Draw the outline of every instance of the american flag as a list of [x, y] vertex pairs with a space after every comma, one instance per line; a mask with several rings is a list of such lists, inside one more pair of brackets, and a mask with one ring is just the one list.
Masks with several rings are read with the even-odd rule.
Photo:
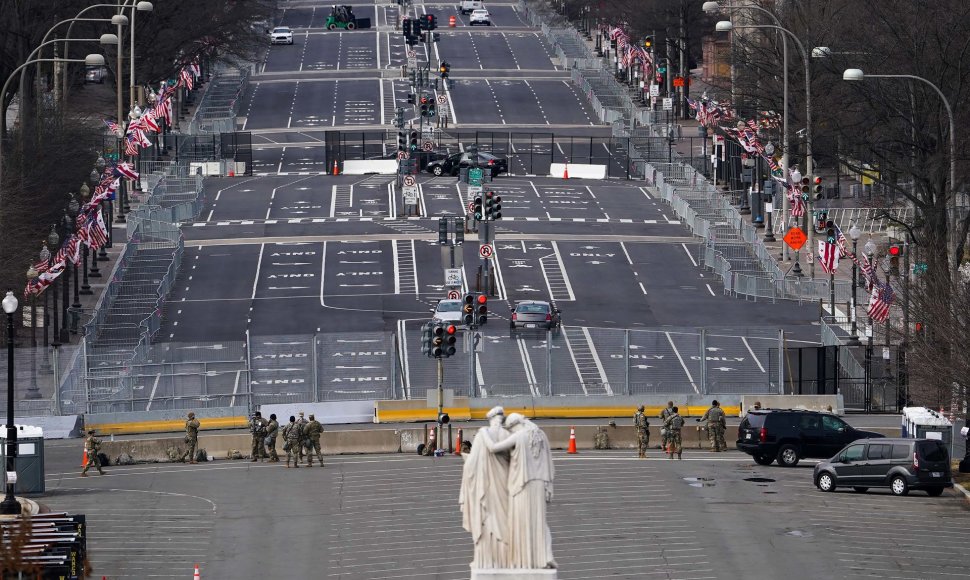
[[193, 79], [191, 74], [188, 68], [182, 68], [179, 74], [179, 84], [185, 87], [189, 90], [192, 90], [193, 86]]
[[128, 133], [124, 139], [125, 145], [125, 155], [132, 156], [138, 155], [139, 151], [138, 146], [138, 142], [132, 133]]
[[837, 245], [823, 241], [819, 241], [818, 261], [820, 265], [826, 273], [831, 274], [838, 270], [839, 256], [839, 250]]
[[871, 291], [874, 286], [878, 283], [875, 266], [866, 256], [862, 256], [859, 266], [862, 274], [867, 283], [867, 289]]
[[160, 132], [160, 128], [156, 121], [156, 115], [153, 110], [148, 110], [141, 118], [142, 123], [145, 129], [156, 132]]
[[746, 121], [747, 126], [753, 131], [757, 132], [758, 128], [758, 124], [756, 120], [752, 119], [750, 119]]
[[31, 266], [39, 273], [42, 273], [47, 271], [49, 267], [49, 262], [46, 260], [41, 260]]
[[129, 180], [133, 181], [138, 180], [139, 174], [132, 165], [126, 162], [121, 162], [115, 167], [115, 171], [118, 176], [127, 178]]
[[81, 245], [76, 235], [72, 235], [69, 239], [65, 241], [61, 248], [57, 253], [55, 257], [55, 263], [63, 263], [69, 261], [74, 264], [77, 264], [80, 260], [80, 251]]
[[846, 237], [837, 224], [834, 227], [836, 234], [836, 243], [839, 248], [840, 257], [844, 257], [849, 254], [848, 247], [848, 241]]
[[884, 322], [888, 319], [891, 306], [894, 299], [894, 292], [889, 284], [877, 284], [873, 286], [868, 312], [871, 322], [880, 323]]
[[107, 126], [107, 130], [113, 134], [118, 134], [122, 129], [116, 122], [108, 120], [103, 120], [104, 124]]
[[98, 211], [92, 215], [87, 227], [88, 245], [93, 249], [98, 249], [104, 246], [107, 242], [107, 231], [102, 212]]

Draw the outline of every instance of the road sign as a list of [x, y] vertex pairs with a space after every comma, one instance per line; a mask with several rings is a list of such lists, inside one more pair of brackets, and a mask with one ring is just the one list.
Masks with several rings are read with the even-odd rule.
[[[456, 287], [460, 287], [462, 282], [462, 269], [458, 268], [447, 268], [445, 271], [445, 286]], [[457, 294], [454, 298], [458, 298]], [[451, 297], [449, 293], [449, 298]]]
[[418, 201], [418, 190], [416, 185], [405, 185], [402, 189], [403, 198], [405, 205], [417, 205]]
[[459, 299], [460, 297], [460, 292], [457, 290], [449, 290], [447, 294], [448, 299]]
[[468, 197], [473, 200], [477, 196], [481, 195], [483, 188], [480, 183], [477, 185], [468, 185]]
[[408, 68], [411, 69], [416, 69], [417, 67], [417, 62], [416, 58], [410, 57], [409, 56], [407, 63]]
[[424, 125], [422, 128], [422, 135], [427, 138], [431, 138], [433, 136], [434, 128], [430, 125]]
[[650, 86], [649, 93], [651, 97], [654, 97], [659, 96], [659, 86], [656, 84], [651, 84]]
[[408, 49], [406, 54], [409, 59], [412, 59], [416, 58], [416, 51], [412, 50], [413, 49]]
[[416, 185], [416, 181], [414, 176], [410, 175], [403, 177], [403, 182], [404, 186], [414, 186]]
[[475, 208], [475, 204], [474, 201], [469, 201], [468, 204], [468, 210], [469, 212], [473, 212]]
[[438, 95], [437, 98], [437, 103], [440, 104], [444, 104], [448, 101], [445, 95]]
[[464, 353], [473, 352], [480, 353], [484, 352], [484, 348], [485, 338], [483, 332], [477, 331], [473, 332], [466, 332], [464, 342]]
[[399, 160], [403, 160], [408, 159], [410, 155], [408, 151], [398, 151], [397, 155], [397, 159]]
[[483, 177], [483, 170], [480, 168], [471, 168], [468, 172], [468, 178], [470, 186], [481, 186]]
[[807, 240], [805, 233], [799, 227], [792, 227], [786, 234], [783, 239], [793, 250], [797, 251], [802, 248]]
[[434, 143], [431, 141], [425, 141], [422, 147], [424, 151], [429, 152], [433, 151], [434, 149]]
[[673, 98], [666, 97], [662, 99], [662, 109], [666, 111], [673, 111]]
[[490, 244], [481, 244], [480, 246], [479, 253], [482, 258], [489, 258], [493, 256], [494, 250], [493, 246]]

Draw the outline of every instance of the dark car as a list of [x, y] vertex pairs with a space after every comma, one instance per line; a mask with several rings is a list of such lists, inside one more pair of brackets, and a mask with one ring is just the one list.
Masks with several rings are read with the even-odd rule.
[[814, 470], [814, 482], [819, 489], [827, 492], [834, 491], [838, 486], [851, 487], [856, 491], [862, 493], [873, 487], [888, 487], [893, 495], [905, 495], [911, 490], [924, 490], [931, 496], [940, 496], [945, 488], [952, 487], [951, 468], [947, 447], [939, 440], [921, 439], [879, 438], [858, 440], [847, 446], [830, 459], [817, 464]]
[[517, 302], [511, 310], [510, 323], [510, 330], [513, 334], [518, 330], [524, 329], [531, 330], [558, 330], [561, 325], [561, 311], [553, 305], [544, 301], [525, 300]]
[[433, 161], [427, 165], [426, 170], [436, 176], [447, 175], [457, 176], [463, 167], [475, 167], [491, 169], [492, 177], [508, 172], [508, 161], [486, 152], [479, 152], [474, 154], [466, 152], [452, 154], [444, 159]]
[[859, 439], [884, 437], [879, 433], [857, 430], [834, 414], [805, 410], [758, 410], [748, 412], [739, 427], [736, 445], [738, 449], [753, 456], [757, 464], [770, 465], [776, 458], [779, 465], [793, 467], [803, 458], [830, 458], [846, 445]]

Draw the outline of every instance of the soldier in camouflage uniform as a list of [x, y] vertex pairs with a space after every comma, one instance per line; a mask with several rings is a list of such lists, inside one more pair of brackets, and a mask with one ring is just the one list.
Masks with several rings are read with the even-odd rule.
[[190, 459], [189, 463], [193, 464], [197, 463], [196, 454], [197, 456], [198, 434], [200, 423], [195, 417], [194, 412], [189, 412], [185, 424], [186, 435], [185, 442], [188, 448], [185, 454], [181, 457], [181, 461], [185, 461], [186, 457]]
[[724, 432], [726, 428], [726, 417], [717, 400], [714, 400], [711, 407], [705, 413], [702, 417], [697, 419], [698, 423], [706, 421], [709, 441], [711, 442], [711, 450], [714, 452], [726, 451], [726, 443], [724, 439]]
[[637, 409], [637, 411], [634, 416], [634, 423], [637, 434], [637, 437], [639, 458], [645, 458], [649, 443], [649, 424], [644, 412], [644, 406], [640, 405]]
[[668, 442], [667, 452], [669, 460], [673, 458], [674, 453], [677, 453], [678, 459], [682, 459], [682, 445], [681, 430], [684, 425], [684, 420], [678, 413], [678, 407], [675, 406], [671, 408], [671, 413], [664, 421], [664, 428], [666, 429]]
[[324, 465], [320, 441], [321, 436], [323, 429], [321, 423], [316, 420], [312, 413], [309, 417], [309, 421], [303, 429], [306, 444], [307, 458], [307, 465], [312, 467], [312, 460], [315, 452], [322, 468]]
[[269, 454], [269, 462], [279, 462], [279, 459], [276, 448], [276, 442], [279, 429], [279, 425], [275, 414], [271, 414], [266, 429], [266, 434], [264, 438], [264, 445]]
[[255, 462], [266, 457], [264, 446], [264, 438], [266, 434], [267, 421], [262, 418], [260, 411], [256, 411], [250, 421], [250, 429], [252, 437], [252, 442], [251, 461]]
[[302, 439], [302, 426], [297, 423], [294, 416], [290, 416], [288, 424], [283, 427], [282, 432], [284, 440], [284, 451], [286, 451], [286, 467], [289, 468], [292, 459], [295, 468], [299, 468], [299, 449]]
[[95, 429], [89, 429], [84, 444], [84, 451], [87, 458], [87, 462], [81, 474], [82, 477], [87, 477], [87, 471], [93, 466], [97, 468], [99, 474], [104, 475], [99, 455], [100, 450], [101, 440], [95, 437]]
[[669, 441], [667, 430], [663, 426], [666, 422], [667, 417], [672, 414], [673, 402], [668, 400], [667, 406], [658, 415], [661, 421], [662, 428], [661, 431], [661, 448], [665, 453], [667, 449]]
[[299, 448], [299, 459], [302, 460], [306, 454], [308, 443], [305, 433], [306, 427], [308, 423], [304, 416], [304, 412], [300, 411], [298, 415], [296, 422], [300, 427], [301, 438]]

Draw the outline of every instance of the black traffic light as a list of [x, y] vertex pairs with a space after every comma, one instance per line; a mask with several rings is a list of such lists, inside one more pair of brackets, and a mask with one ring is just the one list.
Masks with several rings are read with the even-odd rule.
[[418, 148], [418, 142], [419, 134], [417, 130], [412, 130], [409, 134], [409, 147], [410, 151], [416, 151]]
[[483, 207], [483, 201], [481, 196], [477, 196], [474, 200], [474, 219], [481, 222], [484, 218]]
[[491, 191], [487, 191], [485, 194], [485, 214], [486, 220], [497, 220], [501, 218], [501, 204], [500, 206], [501, 197], [496, 195]]
[[889, 257], [889, 262], [890, 274], [898, 276], [899, 274], [899, 259], [903, 250], [902, 246], [898, 244], [889, 245], [888, 251]]
[[430, 322], [422, 326], [422, 337], [421, 341], [422, 349], [422, 353], [428, 357], [432, 357], [432, 323]]
[[804, 201], [807, 201], [809, 196], [810, 190], [810, 186], [811, 180], [809, 176], [804, 176], [801, 181], [801, 196]]
[[413, 34], [413, 21], [409, 18], [405, 18], [402, 22], [403, 35], [407, 38], [411, 37]]
[[828, 222], [827, 211], [823, 211], [816, 212], [816, 231], [823, 231], [826, 227], [826, 222]]
[[442, 355], [445, 342], [444, 338], [445, 330], [443, 323], [437, 322], [431, 324], [431, 337], [430, 356], [434, 358], [440, 358]]
[[405, 151], [407, 147], [407, 136], [406, 132], [402, 131], [398, 131], [398, 151]]
[[423, 30], [430, 31], [434, 31], [437, 27], [437, 19], [435, 14], [426, 14], [422, 16], [423, 20]]
[[816, 200], [822, 199], [822, 178], [819, 176], [815, 176], [813, 180], [813, 184], [812, 189]]
[[837, 240], [834, 222], [831, 219], [825, 222], [827, 240], [827, 243], [831, 244], [835, 244]]
[[418, 42], [418, 36], [407, 36], [406, 39], [406, 44], [409, 46], [415, 46]]
[[456, 352], [457, 328], [454, 324], [449, 324], [444, 327], [444, 343], [442, 356], [447, 357], [453, 356]]
[[395, 111], [395, 126], [401, 129], [404, 127], [404, 108], [398, 107]]
[[471, 293], [468, 293], [464, 295], [462, 311], [462, 320], [465, 325], [471, 325], [474, 323], [475, 295]]
[[441, 37], [439, 33], [435, 32], [432, 35], [432, 41], [436, 43], [439, 42], [440, 42]]
[[438, 223], [438, 239], [440, 245], [448, 245], [448, 221], [446, 217], [440, 217]]
[[408, 93], [407, 98], [408, 105], [409, 104], [416, 104], [416, 95], [413, 93]]
[[486, 294], [478, 294], [476, 301], [476, 324], [483, 325], [487, 323], [487, 317], [488, 309], [487, 302], [488, 298]]
[[428, 107], [427, 116], [430, 117], [435, 117], [437, 113], [436, 104], [433, 100], [428, 103]]
[[463, 217], [455, 217], [454, 223], [455, 225], [455, 245], [458, 246], [463, 245], [464, 239], [465, 221]]
[[651, 36], [646, 36], [644, 39], [643, 43], [644, 47], [648, 49], [652, 48], [653, 42], [653, 37]]

